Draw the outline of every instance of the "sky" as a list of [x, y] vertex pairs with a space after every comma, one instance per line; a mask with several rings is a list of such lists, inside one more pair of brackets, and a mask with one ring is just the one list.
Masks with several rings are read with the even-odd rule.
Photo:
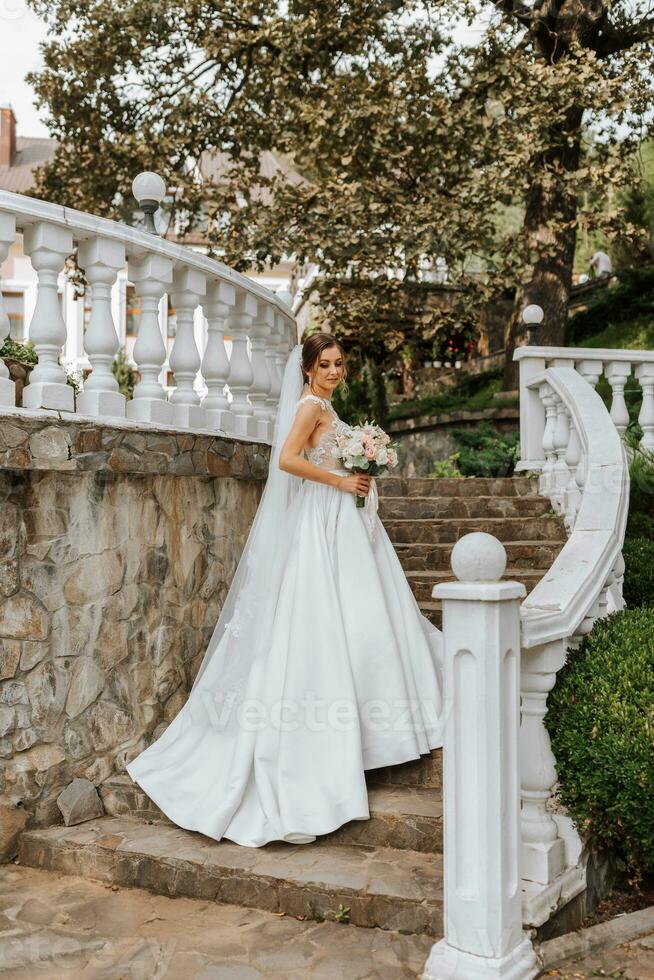
[[33, 105], [33, 92], [24, 80], [26, 73], [40, 66], [39, 42], [45, 37], [45, 27], [23, 0], [0, 0], [0, 106], [12, 105], [17, 121], [18, 135], [32, 137], [48, 137], [48, 132]]

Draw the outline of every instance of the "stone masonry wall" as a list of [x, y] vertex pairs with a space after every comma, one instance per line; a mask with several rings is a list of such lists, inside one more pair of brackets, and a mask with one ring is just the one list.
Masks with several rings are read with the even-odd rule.
[[210, 639], [257, 506], [267, 472], [269, 447], [210, 436], [146, 430], [134, 423], [119, 426], [59, 417], [57, 413], [22, 413], [6, 410], [0, 417], [0, 809], [22, 807], [35, 825], [61, 821], [55, 797], [76, 777], [85, 777], [97, 786], [149, 743], [157, 726], [171, 720], [183, 704]]

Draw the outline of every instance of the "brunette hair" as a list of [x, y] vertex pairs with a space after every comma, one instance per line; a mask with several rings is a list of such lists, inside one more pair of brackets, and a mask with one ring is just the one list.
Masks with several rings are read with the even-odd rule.
[[332, 334], [324, 332], [318, 332], [306, 338], [303, 343], [302, 348], [302, 359], [301, 368], [304, 382], [309, 384], [308, 372], [314, 366], [324, 350], [335, 346], [339, 348], [344, 362], [343, 369], [342, 382], [347, 377], [346, 356], [344, 348], [341, 342]]

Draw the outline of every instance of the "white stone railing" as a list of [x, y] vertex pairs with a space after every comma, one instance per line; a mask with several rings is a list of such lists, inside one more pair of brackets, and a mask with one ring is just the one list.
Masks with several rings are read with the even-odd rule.
[[[553, 813], [549, 803], [556, 780], [555, 761], [544, 722], [548, 697], [569, 650], [579, 644], [597, 618], [622, 607], [623, 545], [629, 502], [629, 473], [627, 453], [621, 437], [628, 423], [624, 399], [624, 385], [632, 369], [643, 386], [643, 407], [640, 414], [644, 446], [650, 445], [654, 356], [648, 352], [602, 351], [527, 347], [516, 350], [515, 358], [520, 361], [521, 395], [521, 470], [539, 472], [539, 492], [550, 499], [553, 510], [563, 518], [569, 537], [555, 562], [521, 605], [522, 660], [521, 675], [522, 718], [520, 739], [522, 796], [521, 825], [525, 924], [540, 926], [556, 909], [585, 888], [585, 870], [580, 862], [581, 842], [569, 819]], [[610, 413], [594, 387], [603, 372], [613, 388], [613, 404]]]
[[[0, 190], [0, 264], [19, 234], [38, 278], [37, 299], [28, 334], [39, 356], [23, 394], [24, 409], [50, 409], [110, 419], [131, 419], [142, 423], [193, 430], [207, 430], [270, 444], [285, 359], [296, 340], [296, 326], [290, 307], [274, 294], [248, 278], [198, 252], [121, 223]], [[92, 295], [90, 323], [85, 335], [85, 351], [92, 369], [74, 406], [74, 394], [58, 358], [67, 335], [57, 296], [57, 278], [75, 250]], [[110, 290], [124, 265], [140, 299], [141, 317], [133, 355], [140, 377], [130, 402], [121, 394], [110, 367], [120, 344], [111, 311]], [[169, 295], [176, 314], [176, 334], [169, 360], [175, 386], [168, 397], [159, 379], [167, 356], [158, 316], [159, 304], [165, 293]], [[0, 358], [0, 407], [15, 406], [15, 390], [4, 363]], [[207, 322], [207, 345], [201, 356], [194, 334], [193, 321], [196, 308], [201, 307]], [[0, 344], [10, 331], [0, 295]], [[193, 386], [199, 370], [208, 390], [203, 400]], [[232, 337], [231, 356], [226, 355], [225, 334]]]

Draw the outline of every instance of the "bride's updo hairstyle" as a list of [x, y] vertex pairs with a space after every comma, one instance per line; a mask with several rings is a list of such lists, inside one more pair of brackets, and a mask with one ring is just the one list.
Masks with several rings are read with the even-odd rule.
[[[346, 355], [342, 344], [334, 335], [324, 332], [318, 332], [310, 336], [303, 342], [302, 349], [302, 361], [301, 366], [304, 383], [309, 384], [309, 371], [314, 367], [325, 349], [336, 346], [340, 351], [343, 358], [343, 371], [341, 382], [342, 384], [347, 376]], [[346, 384], [344, 389], [348, 390]]]

